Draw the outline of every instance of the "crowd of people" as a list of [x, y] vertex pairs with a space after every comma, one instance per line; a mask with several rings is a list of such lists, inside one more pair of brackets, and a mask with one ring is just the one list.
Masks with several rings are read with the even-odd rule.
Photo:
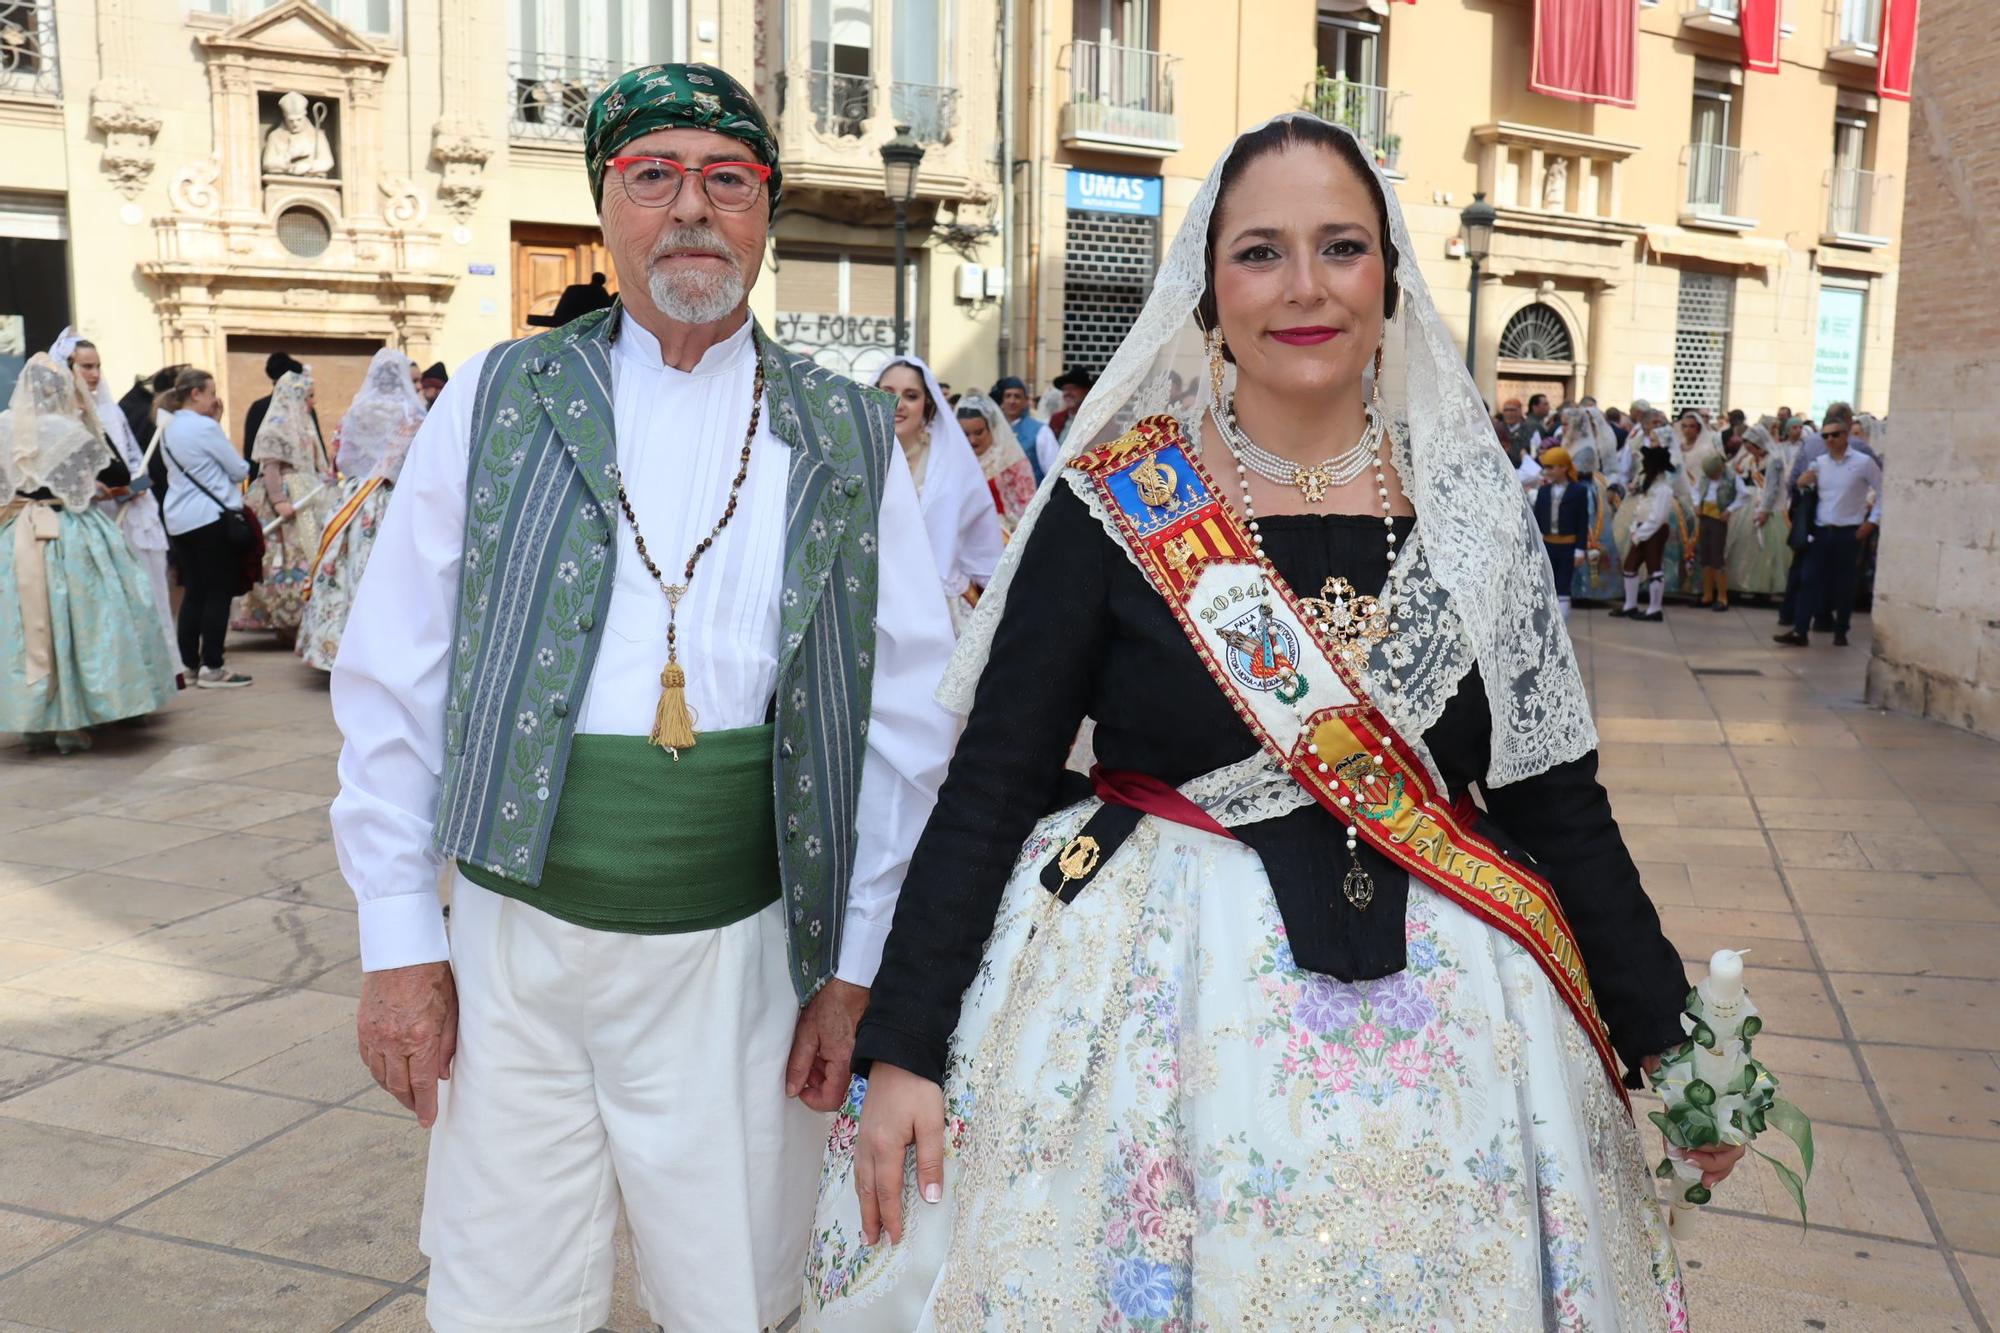
[[216, 376], [196, 366], [173, 365], [138, 379], [120, 399], [112, 398], [98, 346], [66, 329], [49, 350], [27, 361], [0, 416], [0, 675], [0, 730], [23, 733], [30, 751], [76, 752], [91, 746], [90, 728], [145, 718], [183, 688], [229, 689], [253, 683], [224, 663], [229, 630], [269, 631], [320, 671], [330, 671], [351, 600], [409, 443], [447, 378], [442, 363], [422, 371], [399, 350], [380, 350], [330, 442], [320, 432], [311, 369], [281, 351], [266, 361], [273, 391], [249, 406], [240, 441], [230, 440]]
[[1611, 616], [1659, 623], [1668, 594], [1694, 598], [1711, 611], [1727, 611], [1734, 593], [1778, 600], [1779, 644], [1807, 647], [1812, 632], [1831, 633], [1834, 645], [1845, 647], [1857, 596], [1871, 584], [1875, 536], [1881, 522], [1886, 421], [1836, 401], [1815, 422], [1784, 407], [1752, 423], [1742, 410], [1685, 409], [1676, 418], [1640, 399], [1627, 410], [1601, 408], [1589, 397], [1551, 409], [1547, 395], [1534, 394], [1527, 403], [1508, 398], [1492, 421], [1497, 438], [1530, 493], [1565, 616], [1575, 601], [1611, 602]]

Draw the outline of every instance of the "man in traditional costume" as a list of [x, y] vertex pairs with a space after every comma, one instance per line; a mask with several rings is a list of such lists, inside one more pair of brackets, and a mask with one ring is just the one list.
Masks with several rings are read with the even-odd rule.
[[[585, 1331], [609, 1313], [613, 1229], [622, 1196], [651, 1313], [670, 1329], [749, 1330], [778, 1324], [796, 1307], [826, 1120], [847, 1092], [850, 1052], [906, 863], [940, 779], [955, 723], [932, 699], [952, 644], [917, 501], [884, 395], [819, 368], [771, 341], [746, 310], [782, 181], [769, 121], [737, 82], [710, 65], [678, 64], [635, 69], [604, 89], [587, 117], [586, 165], [622, 290], [635, 300], [475, 356], [452, 380], [417, 435], [357, 596], [331, 684], [345, 739], [333, 821], [342, 868], [360, 900], [362, 1052], [376, 1078], [433, 1129], [421, 1242], [431, 1261], [427, 1315], [435, 1330]], [[453, 869], [449, 942], [434, 889], [441, 862]]]

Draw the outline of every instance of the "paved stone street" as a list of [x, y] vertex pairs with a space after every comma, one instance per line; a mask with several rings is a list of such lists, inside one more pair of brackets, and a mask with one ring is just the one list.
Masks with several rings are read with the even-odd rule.
[[[28, 758], [10, 736], [0, 766], [0, 1330], [420, 1330], [425, 1265], [415, 1240], [424, 1146], [414, 1122], [372, 1085], [354, 1053], [351, 1005], [359, 987], [351, 899], [337, 870], [325, 823], [337, 744], [321, 678], [253, 639], [230, 662], [258, 678], [251, 690], [187, 694], [148, 726], [108, 729], [86, 756]], [[1771, 612], [1674, 610], [1663, 628], [1579, 612], [1575, 630], [1599, 711], [1606, 779], [1648, 886], [1686, 958], [1701, 961], [1718, 946], [1753, 947], [1749, 981], [1769, 1024], [1757, 1047], [1819, 1126], [1812, 1231], [1801, 1234], [1768, 1170], [1751, 1162], [1723, 1190], [1684, 1252], [1698, 1329], [1989, 1330], [2000, 1320], [2000, 769], [2000, 745], [1858, 705], [1867, 646], [1791, 652], [1770, 645]], [[641, 1325], [624, 1298], [613, 1327]]]

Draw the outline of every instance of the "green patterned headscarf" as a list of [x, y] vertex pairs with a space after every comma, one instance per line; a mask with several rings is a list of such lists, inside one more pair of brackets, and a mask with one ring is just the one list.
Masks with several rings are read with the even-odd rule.
[[772, 173], [767, 186], [768, 204], [774, 211], [782, 189], [777, 139], [767, 118], [746, 89], [726, 72], [710, 64], [670, 63], [630, 70], [602, 90], [592, 103], [586, 120], [586, 159], [594, 202], [601, 206], [604, 172], [608, 161], [635, 138], [666, 128], [692, 128], [720, 133], [742, 141]]

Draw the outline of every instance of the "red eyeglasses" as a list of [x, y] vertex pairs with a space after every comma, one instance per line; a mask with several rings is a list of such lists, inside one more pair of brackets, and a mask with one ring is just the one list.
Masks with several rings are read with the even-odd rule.
[[759, 163], [730, 161], [710, 163], [694, 168], [666, 158], [643, 156], [623, 156], [611, 158], [608, 165], [618, 173], [622, 188], [633, 203], [643, 207], [660, 208], [674, 203], [688, 174], [700, 174], [707, 197], [716, 208], [726, 211], [745, 211], [757, 201], [773, 170]]

